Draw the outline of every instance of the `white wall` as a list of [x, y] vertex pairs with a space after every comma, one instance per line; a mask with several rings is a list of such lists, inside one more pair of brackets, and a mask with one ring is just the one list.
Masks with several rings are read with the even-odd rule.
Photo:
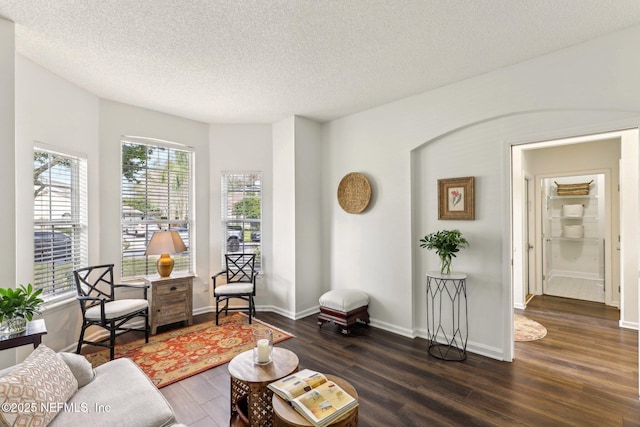
[[[99, 175], [98, 98], [64, 80], [21, 56], [16, 56], [16, 186], [18, 196], [16, 200], [16, 229], [21, 236], [33, 236], [33, 148], [36, 141], [67, 153], [84, 155], [87, 159], [88, 185], [89, 257], [91, 263], [100, 259], [99, 246], [99, 233], [101, 206]], [[80, 310], [76, 299], [49, 307], [43, 314], [49, 332], [42, 340], [50, 347], [59, 351], [77, 340], [79, 333]], [[18, 269], [17, 283], [29, 283], [33, 281], [33, 242], [31, 238], [20, 238], [15, 247]]]
[[[3, 184], [0, 189], [4, 206], [0, 211], [0, 220], [6, 230], [13, 230], [15, 226], [16, 214], [12, 201], [16, 198], [15, 175], [16, 168], [14, 155], [15, 151], [15, 87], [14, 30], [14, 23], [0, 18], [0, 142], [3, 154], [0, 158], [0, 180]], [[9, 233], [6, 237], [7, 239], [0, 250], [0, 254], [4, 262], [0, 274], [1, 284], [14, 284], [16, 279], [16, 267], [15, 263], [16, 255], [14, 249], [17, 233]]]
[[[15, 127], [15, 69], [14, 50], [15, 42], [13, 22], [0, 18], [0, 146], [4, 154], [0, 159], [0, 180], [3, 184], [0, 188], [0, 197], [4, 204], [0, 210], [0, 221], [6, 230], [15, 230], [16, 213], [13, 202], [16, 196], [15, 179], [15, 172], [16, 168], [14, 155]], [[0, 278], [3, 287], [12, 286], [16, 283], [16, 254], [14, 249], [18, 231], [14, 233], [8, 233], [0, 251], [0, 257], [4, 260]], [[8, 364], [15, 363], [15, 352], [6, 352], [0, 352], [0, 364]]]
[[223, 233], [221, 211], [221, 171], [262, 171], [262, 233], [261, 237], [263, 270], [256, 283], [257, 288], [255, 303], [259, 309], [267, 309], [272, 306], [273, 299], [269, 291], [270, 278], [273, 271], [272, 222], [273, 200], [272, 132], [271, 126], [262, 124], [247, 125], [239, 124], [228, 125], [220, 124], [212, 124], [209, 128], [210, 149], [209, 153], [210, 207], [209, 224], [210, 228], [209, 243], [211, 275], [223, 270], [222, 261]]
[[[632, 322], [624, 326], [638, 328], [639, 318], [638, 311], [640, 307], [638, 283], [638, 272], [640, 251], [639, 247], [640, 237], [640, 204], [637, 199], [632, 204], [623, 194], [621, 201], [620, 233], [621, 237], [621, 275], [622, 291], [621, 298], [624, 302], [621, 313], [621, 323], [627, 321]], [[638, 142], [638, 128], [631, 132], [625, 132], [621, 139], [621, 156], [620, 169], [621, 175], [620, 192], [625, 194], [640, 195], [640, 146]], [[639, 304], [630, 304], [633, 299]]]
[[[509, 144], [576, 135], [637, 125], [640, 111], [640, 86], [637, 82], [640, 65], [636, 52], [640, 45], [640, 26], [542, 57], [328, 123], [324, 127], [323, 199], [325, 206], [325, 255], [329, 260], [331, 287], [340, 287], [345, 281], [368, 291], [372, 299], [370, 310], [373, 324], [402, 333], [425, 335], [422, 267], [411, 264], [413, 259], [432, 268], [434, 259], [418, 247], [418, 239], [429, 231], [457, 226], [466, 232], [471, 244], [454, 262], [454, 267], [469, 273], [470, 350], [500, 359], [511, 360], [510, 217], [510, 191]], [[433, 218], [437, 206], [433, 195], [436, 178], [476, 175], [476, 221], [444, 222]], [[377, 200], [366, 215], [355, 217], [342, 213], [335, 200], [335, 189], [341, 177], [349, 171], [366, 172], [376, 182]], [[421, 169], [412, 181], [412, 167]], [[416, 182], [423, 175], [427, 181]], [[412, 150], [417, 158], [411, 161]]]
[[318, 299], [323, 288], [322, 251], [321, 170], [320, 166], [321, 150], [321, 126], [317, 123], [301, 117], [294, 116], [273, 124], [274, 211], [273, 218], [273, 253], [274, 259], [272, 279], [269, 285], [273, 299], [273, 310], [291, 318], [300, 318], [318, 311]]
[[115, 271], [116, 277], [120, 277], [121, 233], [114, 233], [113, 230], [120, 230], [121, 137], [124, 135], [159, 139], [195, 148], [195, 225], [191, 245], [195, 245], [196, 276], [193, 283], [194, 298], [193, 302], [194, 312], [210, 305], [209, 283], [210, 279], [209, 252], [209, 220], [210, 211], [209, 196], [209, 128], [206, 124], [170, 115], [107, 100], [100, 100], [99, 116], [100, 120], [99, 141], [101, 219], [100, 224], [100, 262], [113, 262], [116, 266]]
[[273, 160], [273, 268], [269, 284], [273, 305], [279, 313], [291, 318], [295, 318], [296, 250], [296, 238], [295, 234], [296, 218], [296, 201], [295, 197], [296, 185], [295, 178], [296, 174], [295, 165], [295, 117], [290, 117], [274, 124], [272, 130], [273, 152], [272, 156]]
[[321, 191], [321, 126], [316, 122], [300, 117], [295, 117], [295, 238], [296, 243], [295, 252], [296, 271], [295, 286], [295, 302], [296, 318], [300, 318], [318, 311], [318, 299], [324, 284], [324, 277], [321, 260], [322, 254], [322, 214]]

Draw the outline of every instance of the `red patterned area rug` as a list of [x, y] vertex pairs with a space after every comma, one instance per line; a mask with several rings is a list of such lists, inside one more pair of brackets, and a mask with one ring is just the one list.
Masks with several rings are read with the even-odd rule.
[[539, 323], [526, 317], [520, 315], [514, 314], [514, 340], [519, 342], [539, 340], [545, 337], [547, 333], [547, 329]]
[[[274, 343], [281, 342], [294, 336], [254, 318], [250, 326], [247, 316], [240, 313], [220, 317], [220, 325], [216, 326], [214, 321], [211, 321], [150, 336], [148, 345], [142, 339], [116, 346], [115, 358], [129, 357], [148, 375], [156, 386], [160, 388], [228, 362], [237, 355], [252, 348], [252, 331], [259, 328], [268, 328], [273, 330]], [[84, 355], [95, 367], [109, 361], [109, 349]]]

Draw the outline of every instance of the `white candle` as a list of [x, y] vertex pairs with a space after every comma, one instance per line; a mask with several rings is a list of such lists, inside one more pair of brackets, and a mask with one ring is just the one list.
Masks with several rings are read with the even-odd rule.
[[269, 340], [267, 339], [260, 339], [257, 341], [258, 355], [258, 363], [265, 363], [269, 361], [270, 352], [269, 351]]

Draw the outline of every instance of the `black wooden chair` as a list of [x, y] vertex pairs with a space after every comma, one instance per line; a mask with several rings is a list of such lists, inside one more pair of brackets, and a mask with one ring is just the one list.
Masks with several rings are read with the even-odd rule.
[[[226, 269], [212, 276], [214, 296], [216, 300], [216, 325], [219, 325], [219, 315], [223, 310], [227, 316], [228, 311], [248, 311], [249, 323], [252, 323], [252, 316], [256, 313], [255, 309], [254, 298], [256, 290], [255, 254], [229, 254], [225, 255]], [[240, 299], [247, 302], [249, 306], [229, 307], [229, 299]], [[218, 283], [219, 279], [223, 274], [226, 278], [226, 283]], [[221, 302], [225, 305], [220, 307]]]
[[[113, 264], [106, 264], [79, 269], [74, 271], [74, 276], [77, 289], [77, 298], [80, 304], [83, 318], [82, 326], [76, 352], [79, 354], [83, 344], [90, 344], [110, 348], [110, 360], [114, 359], [115, 340], [117, 336], [133, 331], [145, 332], [145, 342], [149, 342], [149, 305], [147, 299], [147, 291], [148, 285], [120, 284], [114, 284], [113, 275]], [[89, 341], [84, 339], [86, 329], [91, 326], [98, 326], [105, 329], [109, 332], [109, 336], [99, 341]], [[115, 299], [115, 292], [116, 288], [133, 288], [141, 290], [144, 298], [132, 299]], [[138, 329], [127, 326], [126, 323], [137, 317], [144, 318], [144, 329]]]

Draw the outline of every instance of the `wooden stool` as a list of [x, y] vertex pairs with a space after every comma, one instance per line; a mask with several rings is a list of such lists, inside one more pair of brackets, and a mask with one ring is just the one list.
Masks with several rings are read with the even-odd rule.
[[[273, 412], [273, 427], [303, 427], [312, 426], [312, 424], [283, 399], [276, 394], [273, 394], [272, 402]], [[328, 426], [333, 427], [358, 427], [358, 405], [347, 412]], [[344, 379], [331, 375], [326, 375], [327, 379], [334, 382], [350, 395], [357, 400], [358, 396], [357, 392], [353, 386]]]
[[318, 325], [321, 327], [323, 323], [331, 321], [343, 328], [341, 333], [346, 334], [350, 333], [350, 329], [359, 320], [367, 324], [371, 321], [369, 319], [368, 308], [369, 298], [367, 294], [361, 291], [348, 289], [335, 289], [327, 292], [320, 297], [319, 301], [320, 309], [320, 313], [318, 317]]

